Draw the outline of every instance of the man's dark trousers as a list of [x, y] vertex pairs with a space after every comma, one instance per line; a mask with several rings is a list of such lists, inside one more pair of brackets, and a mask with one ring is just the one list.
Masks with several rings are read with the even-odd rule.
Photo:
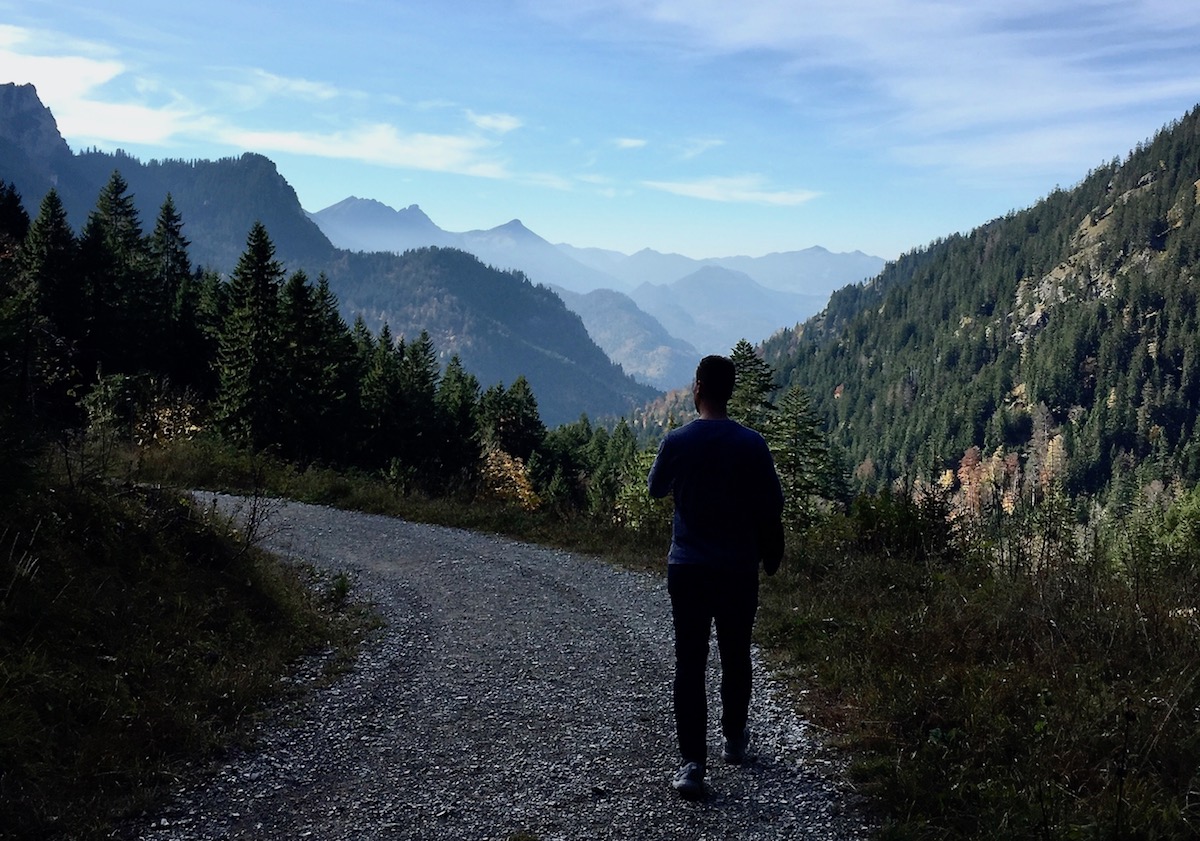
[[668, 564], [668, 588], [671, 599], [675, 638], [676, 669], [674, 684], [674, 706], [679, 747], [684, 762], [705, 762], [707, 723], [706, 672], [711, 628], [715, 623], [721, 666], [722, 731], [726, 738], [741, 738], [746, 728], [751, 690], [751, 635], [758, 602], [758, 576], [757, 563], [731, 569], [703, 564]]

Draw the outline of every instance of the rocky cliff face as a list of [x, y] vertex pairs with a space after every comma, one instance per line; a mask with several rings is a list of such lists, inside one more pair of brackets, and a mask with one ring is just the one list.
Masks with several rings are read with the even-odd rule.
[[63, 156], [71, 157], [71, 150], [59, 132], [55, 119], [49, 109], [44, 106], [32, 84], [20, 85], [10, 83], [0, 85], [0, 112], [7, 118], [0, 122], [0, 141], [6, 141], [38, 161], [46, 163]]

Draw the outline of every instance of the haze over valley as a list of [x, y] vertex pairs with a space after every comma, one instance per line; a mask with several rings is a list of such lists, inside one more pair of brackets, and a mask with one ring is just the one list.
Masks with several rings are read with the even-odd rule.
[[613, 360], [638, 380], [665, 390], [687, 385], [699, 355], [728, 352], [741, 338], [757, 343], [779, 329], [793, 326], [821, 310], [834, 290], [877, 275], [886, 261], [860, 252], [834, 254], [820, 247], [755, 257], [740, 256], [697, 259], [645, 249], [633, 254], [547, 242], [516, 219], [492, 229], [456, 233], [443, 230], [415, 204], [398, 211], [374, 200], [352, 197], [309, 215], [335, 246], [355, 251], [399, 252], [428, 246], [453, 247], [472, 253], [495, 268], [519, 270], [536, 283], [550, 286], [582, 319], [589, 333]]

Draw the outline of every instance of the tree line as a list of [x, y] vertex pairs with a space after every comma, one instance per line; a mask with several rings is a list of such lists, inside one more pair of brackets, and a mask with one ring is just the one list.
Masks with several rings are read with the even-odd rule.
[[[168, 193], [149, 234], [145, 234], [126, 181], [114, 171], [78, 236], [73, 232], [56, 191], [49, 190], [32, 220], [13, 186], [0, 184], [0, 432], [14, 477], [39, 443], [83, 429], [100, 412], [138, 445], [208, 431], [237, 446], [303, 465], [315, 464], [385, 476], [398, 490], [436, 495], [485, 493], [523, 505], [637, 520], [654, 506], [644, 495], [644, 477], [657, 440], [639, 441], [626, 418], [600, 425], [586, 416], [548, 431], [539, 415], [536, 397], [524, 376], [484, 388], [455, 355], [442, 364], [430, 335], [394, 336], [386, 323], [372, 334], [360, 316], [348, 326], [324, 274], [313, 280], [302, 270], [284, 271], [265, 226], [256, 222], [229, 277], [192, 265], [183, 220]], [[805, 393], [795, 388], [779, 401], [770, 367], [744, 341], [731, 353], [740, 374], [734, 417], [766, 434], [778, 458], [797, 524], [812, 514], [813, 500], [845, 497], [843, 473]]]
[[302, 271], [284, 272], [265, 227], [256, 223], [229, 278], [191, 265], [181, 217], [168, 194], [150, 233], [145, 235], [126, 183], [117, 171], [105, 186], [79, 235], [74, 234], [56, 190], [49, 190], [31, 221], [12, 185], [0, 185], [0, 344], [3, 433], [12, 453], [29, 453], [37, 441], [86, 426], [88, 406], [105, 399], [133, 438], [147, 440], [205, 426], [235, 444], [298, 462], [385, 471], [408, 486], [443, 494], [472, 484], [485, 446], [506, 447], [525, 457], [544, 433], [534, 396], [525, 379], [485, 388], [453, 357], [442, 371], [430, 336], [394, 337], [386, 326], [373, 335], [359, 319], [347, 326], [324, 276], [313, 281]]

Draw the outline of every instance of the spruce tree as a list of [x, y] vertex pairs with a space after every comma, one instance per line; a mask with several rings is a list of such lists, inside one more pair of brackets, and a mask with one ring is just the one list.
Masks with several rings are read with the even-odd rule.
[[436, 397], [438, 466], [437, 475], [443, 487], [449, 490], [472, 487], [478, 474], [482, 452], [479, 419], [480, 385], [477, 378], [465, 370], [456, 354], [450, 360], [438, 384]]
[[354, 397], [361, 374], [358, 367], [356, 348], [353, 336], [341, 314], [338, 300], [330, 288], [328, 277], [322, 272], [313, 293], [316, 310], [318, 357], [316, 361], [320, 368], [319, 389], [323, 396], [318, 430], [319, 445], [317, 452], [326, 460], [341, 461], [348, 457], [351, 442], [349, 438], [357, 413]]
[[52, 189], [43, 197], [38, 215], [31, 224], [18, 256], [18, 288], [25, 302], [21, 309], [23, 345], [20, 354], [21, 397], [29, 406], [31, 412], [56, 425], [73, 422], [75, 411], [70, 391], [79, 385], [77, 351], [84, 329], [80, 300], [82, 293], [78, 272], [78, 244], [68, 222], [64, 207], [56, 190]]
[[315, 289], [309, 284], [305, 272], [298, 270], [290, 275], [281, 291], [279, 324], [280, 380], [288, 385], [281, 395], [280, 418], [280, 443], [285, 456], [306, 461], [314, 456], [318, 447], [322, 413], [329, 398], [324, 389], [326, 372], [323, 365], [322, 326]]
[[480, 408], [482, 429], [486, 442], [511, 456], [526, 460], [541, 443], [547, 432], [540, 418], [536, 400], [525, 376], [519, 376], [507, 390], [500, 383], [487, 389], [482, 396]]
[[418, 337], [405, 345], [401, 362], [401, 386], [404, 395], [405, 407], [397, 443], [397, 454], [404, 465], [412, 471], [420, 484], [429, 479], [436, 460], [436, 439], [435, 428], [437, 421], [436, 394], [439, 376], [439, 368], [434, 347], [428, 332], [422, 331]]
[[25, 209], [20, 195], [12, 184], [0, 181], [0, 241], [5, 242], [6, 254], [15, 255], [14, 249], [16, 245], [24, 241], [29, 229], [31, 221]]
[[139, 216], [124, 178], [116, 170], [102, 191], [81, 235], [80, 256], [84, 282], [83, 304], [86, 321], [82, 361], [88, 374], [93, 368], [102, 373], [136, 373], [154, 366], [162, 351], [156, 345], [165, 328], [161, 295], [155, 294], [154, 277], [149, 246], [143, 234]]
[[156, 350], [157, 370], [175, 380], [178, 385], [191, 385], [196, 376], [193, 369], [198, 359], [205, 359], [205, 347], [200, 333], [199, 312], [199, 285], [193, 273], [188, 250], [190, 243], [182, 234], [183, 222], [169, 192], [161, 207], [148, 245], [151, 265], [151, 281], [148, 287], [147, 311], [151, 317], [149, 342]]
[[735, 387], [728, 406], [729, 417], [760, 432], [764, 429], [773, 410], [770, 400], [775, 388], [771, 366], [759, 355], [747, 340], [741, 339], [733, 349], [730, 357], [734, 364], [736, 372]]
[[274, 255], [274, 247], [263, 224], [256, 222], [249, 233], [246, 247], [233, 272], [229, 288], [229, 313], [219, 335], [218, 382], [215, 416], [220, 429], [235, 442], [256, 449], [277, 442], [282, 392], [288, 385], [280, 380], [282, 372], [279, 329], [279, 298], [284, 272]]
[[24, 399], [30, 366], [28, 357], [33, 347], [34, 338], [31, 332], [36, 311], [31, 288], [21, 276], [18, 250], [25, 238], [30, 223], [14, 187], [0, 182], [0, 502], [7, 501], [10, 492], [23, 488], [31, 458], [29, 441], [32, 425]]
[[800, 529], [811, 523], [817, 513], [816, 500], [840, 501], [847, 495], [847, 484], [841, 466], [831, 452], [821, 420], [813, 408], [806, 392], [798, 386], [793, 386], [785, 394], [771, 418], [765, 433], [776, 464], [785, 499], [784, 522], [793, 528]]
[[359, 394], [362, 427], [361, 456], [367, 465], [373, 467], [384, 467], [393, 456], [404, 405], [401, 383], [400, 352], [387, 324], [384, 324], [372, 346], [371, 353], [361, 382]]
[[619, 494], [632, 470], [638, 451], [636, 439], [625, 418], [621, 418], [611, 433], [602, 437], [597, 435], [594, 440], [603, 440], [603, 451], [597, 453], [598, 458], [592, 469], [588, 490], [589, 511], [603, 515], [611, 512]]

